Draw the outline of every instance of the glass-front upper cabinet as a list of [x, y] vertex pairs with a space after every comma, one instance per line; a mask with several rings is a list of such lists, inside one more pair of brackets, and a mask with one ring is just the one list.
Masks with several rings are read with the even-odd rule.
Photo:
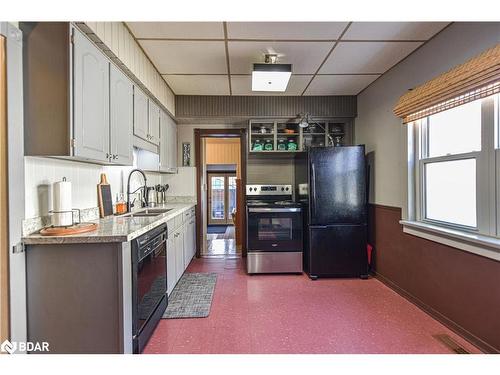
[[310, 121], [308, 126], [304, 128], [299, 127], [298, 121], [280, 121], [250, 120], [249, 149], [250, 153], [267, 152], [284, 152], [291, 153], [305, 151], [312, 147], [339, 146], [346, 146], [352, 144], [352, 119], [332, 119], [328, 120], [318, 120]]
[[312, 147], [322, 147], [326, 145], [326, 122], [315, 122], [314, 123], [310, 123], [308, 127], [302, 129], [303, 134], [302, 141], [303, 142], [302, 147], [304, 151]]
[[275, 122], [251, 122], [250, 129], [250, 151], [253, 152], [273, 151], [276, 149], [275, 144]]
[[351, 133], [351, 120], [344, 121], [346, 120], [342, 121], [328, 122], [328, 136], [329, 134], [328, 140], [329, 144], [335, 146], [346, 146], [352, 144]]
[[278, 151], [293, 152], [300, 151], [300, 128], [297, 123], [283, 123], [277, 122], [277, 145], [276, 150]]

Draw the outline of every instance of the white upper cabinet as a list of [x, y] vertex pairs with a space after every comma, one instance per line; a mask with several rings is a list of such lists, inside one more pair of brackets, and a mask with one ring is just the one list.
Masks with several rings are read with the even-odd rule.
[[160, 137], [160, 111], [159, 107], [153, 100], [149, 99], [148, 101], [149, 105], [149, 113], [148, 140], [155, 145], [159, 145]]
[[119, 69], [110, 63], [110, 149], [112, 162], [119, 164], [129, 165], [133, 165], [133, 141], [132, 137], [133, 129], [133, 84]]
[[173, 120], [164, 111], [160, 111], [160, 172], [177, 173], [177, 126]]
[[135, 135], [149, 142], [148, 136], [149, 132], [148, 127], [149, 127], [148, 120], [148, 99], [144, 92], [136, 86], [134, 86], [134, 120], [133, 131]]
[[106, 57], [84, 36], [79, 32], [74, 32], [74, 96], [73, 100], [74, 110], [74, 156], [100, 161], [109, 161], [110, 130], [109, 117], [109, 63]]
[[171, 118], [167, 116], [168, 117], [169, 131], [169, 166], [170, 172], [177, 173], [177, 125]]

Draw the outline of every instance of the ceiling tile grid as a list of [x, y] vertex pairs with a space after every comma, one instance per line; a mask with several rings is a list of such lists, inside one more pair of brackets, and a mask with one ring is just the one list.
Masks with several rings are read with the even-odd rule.
[[174, 92], [178, 95], [229, 95], [229, 84], [227, 75], [184, 75], [163, 75], [163, 77]]
[[[129, 22], [127, 26], [165, 80], [177, 95], [282, 95], [289, 96], [312, 95], [356, 95], [384, 73], [418, 48], [449, 24], [444, 22], [222, 22]], [[285, 93], [251, 92], [251, 75], [253, 64], [264, 62], [265, 53], [278, 53], [278, 62], [292, 64], [292, 76]]]

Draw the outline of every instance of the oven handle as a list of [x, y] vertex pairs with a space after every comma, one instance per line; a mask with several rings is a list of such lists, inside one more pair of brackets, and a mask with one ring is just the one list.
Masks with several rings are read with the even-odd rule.
[[300, 212], [302, 208], [249, 208], [248, 211], [252, 213], [254, 212], [257, 213], [275, 213], [294, 212]]

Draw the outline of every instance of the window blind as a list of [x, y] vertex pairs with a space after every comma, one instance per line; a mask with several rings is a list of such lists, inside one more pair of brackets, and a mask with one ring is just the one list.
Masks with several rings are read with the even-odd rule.
[[500, 43], [464, 63], [409, 91], [400, 98], [393, 111], [395, 115], [402, 118], [405, 124], [451, 108], [500, 92]]

